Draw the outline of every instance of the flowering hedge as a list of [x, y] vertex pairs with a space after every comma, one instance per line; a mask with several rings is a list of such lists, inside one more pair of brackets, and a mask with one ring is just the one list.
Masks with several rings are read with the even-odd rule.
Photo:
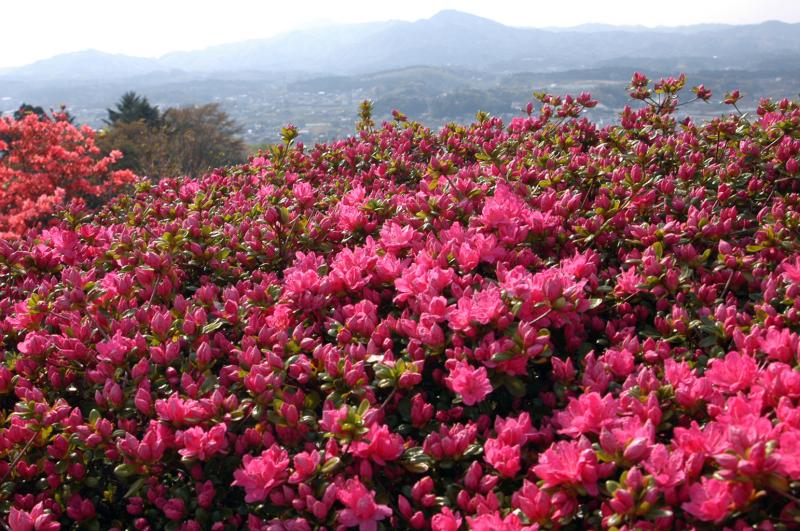
[[[217, 171], [203, 178], [140, 183], [135, 194], [118, 198], [92, 219], [65, 222], [19, 241], [0, 242], [0, 315], [2, 319], [0, 508], [12, 530], [97, 529], [456, 529], [619, 528], [797, 528], [800, 491], [800, 192], [800, 105], [763, 101], [754, 117], [736, 113], [701, 124], [675, 118], [683, 77], [652, 83], [637, 73], [629, 90], [643, 105], [623, 111], [619, 124], [601, 128], [579, 116], [592, 99], [539, 95], [540, 104], [507, 125], [483, 114], [470, 126], [449, 125], [436, 134], [400, 115], [375, 130], [367, 115], [355, 137], [310, 149], [294, 142], [294, 128], [284, 130], [285, 142], [245, 165]], [[711, 93], [697, 86], [695, 98], [708, 99]]]

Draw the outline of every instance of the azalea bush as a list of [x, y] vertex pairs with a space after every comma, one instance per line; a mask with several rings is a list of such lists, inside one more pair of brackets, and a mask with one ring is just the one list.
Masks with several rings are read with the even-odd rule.
[[638, 73], [630, 84], [633, 101], [616, 124], [601, 128], [580, 116], [595, 103], [587, 93], [574, 98], [542, 94], [508, 125], [481, 113], [471, 125], [450, 125], [435, 133], [399, 114], [377, 128], [366, 104], [355, 137], [311, 148], [298, 144], [294, 127], [283, 130], [284, 141], [244, 165], [216, 171], [202, 178], [143, 182], [93, 217], [66, 221], [16, 241], [0, 242], [0, 311], [4, 357], [0, 371], [0, 507], [13, 531], [69, 529], [438, 529], [792, 529], [800, 523], [800, 175], [800, 105], [791, 101], [762, 101], [755, 115], [738, 113], [735, 93], [724, 96], [732, 112], [703, 124], [679, 117], [685, 102], [712, 98], [704, 86], [680, 101], [683, 76], [652, 82]]
[[136, 179], [130, 171], [115, 171], [110, 168], [122, 155], [118, 150], [103, 156], [95, 143], [95, 133], [87, 126], [77, 127], [72, 124], [70, 115], [63, 111], [53, 113], [52, 117], [34, 112], [21, 113], [16, 117], [0, 117], [0, 237], [15, 237], [52, 219], [55, 214], [68, 206], [77, 211], [86, 206], [95, 207]]

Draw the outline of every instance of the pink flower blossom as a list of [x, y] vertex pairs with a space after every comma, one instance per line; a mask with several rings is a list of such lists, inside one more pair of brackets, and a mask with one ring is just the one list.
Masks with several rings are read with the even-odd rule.
[[178, 426], [196, 423], [208, 417], [207, 410], [198, 400], [188, 399], [184, 400], [179, 397], [178, 393], [174, 393], [166, 400], [160, 399], [155, 401], [155, 409], [159, 417]]
[[794, 262], [787, 260], [782, 264], [783, 276], [788, 280], [795, 283], [800, 284], [800, 256], [796, 256], [798, 257], [794, 257]]
[[488, 439], [484, 444], [484, 454], [486, 462], [493, 466], [503, 477], [510, 478], [515, 476], [521, 468], [520, 459], [520, 449], [519, 445], [508, 445], [497, 439]]
[[710, 362], [706, 375], [711, 383], [732, 393], [747, 390], [752, 384], [757, 376], [758, 370], [754, 359], [748, 355], [733, 351], [727, 354], [723, 359], [715, 359]]
[[616, 279], [617, 284], [614, 291], [615, 295], [620, 298], [636, 294], [641, 291], [640, 285], [644, 284], [644, 277], [638, 274], [636, 267], [629, 267], [617, 276]]
[[526, 479], [523, 482], [522, 488], [514, 493], [512, 497], [512, 506], [522, 511], [531, 522], [542, 522], [547, 519], [551, 511], [551, 501], [550, 497], [546, 492], [539, 489], [536, 484], [531, 482]]
[[470, 445], [474, 443], [477, 437], [477, 427], [474, 423], [464, 424], [456, 423], [451, 425], [442, 424], [437, 432], [430, 433], [423, 442], [423, 449], [425, 453], [437, 459], [451, 459], [458, 458], [464, 454]]
[[729, 483], [725, 481], [703, 477], [700, 483], [692, 484], [689, 490], [690, 501], [683, 503], [682, 508], [699, 520], [718, 523], [725, 519], [731, 513], [733, 501]]
[[387, 222], [382, 227], [380, 233], [381, 238], [380, 242], [389, 252], [397, 253], [409, 247], [418, 233], [409, 225], [404, 226], [394, 222]]
[[234, 471], [234, 481], [231, 485], [244, 487], [246, 493], [245, 501], [249, 503], [265, 500], [270, 491], [282, 484], [288, 478], [287, 469], [289, 465], [288, 452], [274, 443], [269, 449], [263, 451], [261, 455], [257, 457], [246, 455], [242, 458], [243, 467]]
[[108, 340], [97, 343], [98, 359], [109, 362], [115, 365], [119, 365], [123, 363], [127, 354], [134, 348], [135, 344], [134, 340], [124, 337], [119, 329], [113, 337]]
[[362, 440], [355, 441], [352, 446], [353, 453], [357, 456], [366, 459], [371, 459], [380, 465], [386, 464], [386, 462], [398, 459], [402, 454], [404, 450], [402, 436], [391, 433], [386, 425], [382, 425], [372, 424], [367, 434], [363, 436]]
[[299, 483], [310, 479], [316, 472], [317, 468], [320, 463], [321, 459], [320, 453], [315, 450], [311, 452], [302, 452], [295, 455], [293, 459], [293, 464], [295, 470], [289, 478], [289, 483]]
[[350, 479], [338, 488], [337, 499], [346, 507], [339, 512], [338, 522], [346, 527], [353, 527], [358, 526], [359, 531], [375, 531], [377, 527], [377, 522], [383, 520], [391, 515], [392, 511], [388, 506], [376, 503], [374, 499], [374, 493], [370, 491], [357, 479]]
[[539, 456], [539, 463], [531, 469], [540, 478], [544, 480], [544, 487], [549, 488], [561, 485], [581, 486], [591, 495], [597, 495], [598, 491], [597, 481], [612, 471], [614, 463], [599, 463], [588, 439], [582, 437], [576, 441], [558, 441]]
[[449, 507], [443, 507], [441, 512], [438, 514], [433, 516], [431, 520], [431, 527], [432, 531], [458, 531], [461, 527], [463, 519], [458, 513], [453, 513]]
[[219, 453], [223, 453], [227, 447], [226, 432], [227, 428], [225, 424], [220, 424], [213, 427], [207, 432], [200, 427], [196, 426], [181, 433], [179, 437], [175, 437], [182, 441], [183, 447], [179, 452], [183, 457], [194, 458], [204, 461]]
[[602, 398], [599, 393], [593, 392], [581, 395], [577, 398], [571, 398], [565, 411], [558, 412], [555, 416], [555, 421], [561, 428], [559, 432], [575, 437], [589, 433], [599, 434], [602, 428], [614, 421], [618, 408], [617, 401], [609, 394]]
[[779, 444], [779, 448], [775, 451], [778, 457], [779, 467], [784, 474], [793, 480], [800, 480], [800, 430], [796, 429], [789, 429], [780, 435]]
[[452, 329], [459, 331], [467, 331], [473, 323], [482, 325], [486, 325], [502, 316], [507, 310], [504, 302], [501, 297], [500, 290], [496, 288], [489, 288], [475, 293], [470, 297], [462, 297], [458, 302], [456, 307], [452, 308], [448, 311], [448, 320]]
[[523, 525], [517, 515], [513, 513], [508, 514], [505, 518], [501, 517], [497, 512], [493, 512], [480, 515], [475, 517], [467, 517], [467, 521], [470, 529], [474, 531], [495, 531], [499, 530], [508, 531], [532, 531], [533, 528]]
[[505, 444], [515, 446], [523, 446], [530, 440], [536, 436], [536, 432], [532, 427], [530, 415], [528, 412], [524, 412], [515, 417], [510, 417], [504, 418], [498, 417], [495, 422], [495, 430], [498, 435], [498, 439]]
[[761, 350], [766, 353], [769, 358], [786, 363], [791, 363], [797, 360], [800, 350], [800, 336], [787, 328], [781, 329], [770, 327], [759, 341], [759, 345]]
[[[635, 73], [629, 89], [637, 103], [622, 110], [618, 123], [598, 124], [581, 115], [596, 103], [588, 96], [539, 94], [510, 125], [494, 115], [433, 131], [400, 115], [380, 126], [370, 124], [365, 103], [358, 133], [341, 140], [307, 147], [287, 125], [283, 142], [247, 163], [198, 176], [143, 181], [99, 211], [101, 178], [118, 156], [102, 157], [91, 143], [72, 151], [41, 141], [39, 133], [76, 133], [57, 115], [0, 118], [0, 334], [4, 354], [0, 362], [0, 472], [5, 523], [13, 531], [60, 528], [293, 531], [396, 528], [446, 531], [598, 527], [632, 529], [792, 527], [800, 474], [800, 255], [796, 243], [800, 162], [800, 102], [787, 99], [754, 103], [753, 113], [698, 120], [676, 115], [683, 75], [656, 81]], [[82, 150], [91, 156], [83, 178], [53, 169]], [[109, 481], [118, 506], [107, 510]], [[21, 181], [18, 168], [37, 167]]]
[[186, 508], [183, 500], [179, 498], [172, 498], [165, 503], [162, 509], [164, 513], [167, 518], [173, 521], [180, 521], [184, 517]]
[[648, 458], [644, 463], [645, 470], [652, 475], [657, 486], [661, 489], [670, 489], [680, 485], [687, 477], [683, 468], [685, 459], [684, 453], [679, 449], [670, 450], [662, 444], [658, 444], [653, 447]]
[[459, 361], [449, 364], [450, 372], [449, 376], [445, 378], [445, 382], [450, 390], [460, 395], [464, 404], [468, 406], [474, 405], [482, 401], [488, 394], [492, 392], [492, 386], [489, 380], [485, 367], [474, 368], [469, 363]]
[[15, 507], [11, 507], [8, 519], [9, 526], [12, 531], [58, 531], [62, 525], [54, 518], [53, 514], [46, 510], [43, 504], [39, 502], [29, 511], [20, 510]]

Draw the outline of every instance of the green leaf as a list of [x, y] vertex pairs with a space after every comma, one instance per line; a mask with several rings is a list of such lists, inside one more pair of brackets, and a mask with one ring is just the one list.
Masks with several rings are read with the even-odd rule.
[[365, 415], [368, 410], [370, 406], [370, 402], [366, 399], [363, 399], [360, 403], [356, 412], [359, 416], [361, 416]]
[[511, 351], [505, 351], [493, 355], [491, 359], [494, 362], [502, 362], [510, 360], [515, 357], [515, 353]]
[[606, 490], [613, 496], [614, 494], [621, 486], [618, 482], [610, 480], [608, 480], [605, 484]]
[[219, 319], [217, 319], [205, 325], [201, 330], [202, 334], [208, 334], [215, 331], [219, 329], [226, 324], [226, 321]]
[[664, 247], [663, 249], [663, 244], [660, 242], [656, 242], [652, 244], [652, 247], [657, 257], [657, 258], [661, 259], [663, 255]]
[[338, 467], [342, 460], [338, 457], [332, 457], [325, 462], [321, 467], [321, 471], [323, 474], [327, 474], [331, 472]]
[[702, 339], [699, 343], [699, 347], [704, 348], [708, 348], [713, 346], [717, 344], [718, 339], [717, 337], [712, 335], [713, 336], [707, 336]]
[[287, 208], [283, 206], [282, 206], [277, 210], [279, 211], [281, 223], [286, 226], [290, 221], [290, 216], [289, 212]]
[[134, 482], [125, 494], [123, 498], [128, 498], [132, 496], [138, 492], [144, 484], [147, 478], [141, 477]]
[[527, 391], [525, 382], [519, 378], [514, 377], [512, 378], [508, 378], [505, 382], [505, 386], [510, 393], [514, 396], [520, 398], [525, 396]]
[[123, 478], [131, 476], [135, 472], [132, 465], [126, 464], [121, 464], [116, 466], [114, 470], [114, 474], [118, 476]]
[[213, 374], [209, 374], [205, 379], [203, 383], [200, 388], [200, 393], [205, 394], [218, 386], [218, 378]]
[[423, 462], [417, 463], [403, 462], [402, 465], [406, 470], [412, 473], [421, 474], [426, 473], [430, 468], [429, 464]]

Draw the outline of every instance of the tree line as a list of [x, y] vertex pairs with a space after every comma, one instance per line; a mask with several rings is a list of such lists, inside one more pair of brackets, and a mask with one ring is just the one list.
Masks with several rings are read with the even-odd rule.
[[213, 168], [243, 162], [247, 155], [246, 145], [239, 135], [241, 128], [217, 103], [170, 108], [163, 111], [149, 102], [148, 98], [131, 91], [124, 94], [113, 108], [107, 109], [106, 129], [99, 134], [98, 146], [106, 151], [119, 150], [125, 155], [117, 164], [120, 169], [128, 169], [141, 176], [156, 177], [168, 177], [182, 175], [197, 176]]
[[168, 108], [162, 111], [145, 97], [128, 91], [107, 113], [106, 127], [99, 131], [75, 123], [75, 118], [63, 107], [48, 112], [40, 106], [24, 103], [10, 116], [0, 116], [0, 238], [16, 237], [64, 215], [77, 215], [86, 209], [95, 209], [132, 184], [137, 176], [154, 179], [187, 175], [197, 177], [215, 168], [244, 162], [247, 155], [246, 145], [238, 135], [240, 128], [217, 104]]
[[[122, 95], [114, 107], [107, 109], [106, 127], [97, 133], [97, 146], [104, 152], [120, 151], [123, 155], [113, 168], [129, 170], [140, 176], [154, 178], [171, 177], [185, 175], [196, 177], [213, 168], [244, 162], [247, 156], [247, 146], [239, 136], [241, 128], [217, 103], [169, 108], [162, 112], [159, 107], [150, 103], [147, 97], [129, 91]], [[45, 121], [65, 120], [74, 125], [75, 119], [62, 105], [61, 110], [48, 113], [40, 106], [23, 103], [12, 116], [16, 121], [32, 114]]]

